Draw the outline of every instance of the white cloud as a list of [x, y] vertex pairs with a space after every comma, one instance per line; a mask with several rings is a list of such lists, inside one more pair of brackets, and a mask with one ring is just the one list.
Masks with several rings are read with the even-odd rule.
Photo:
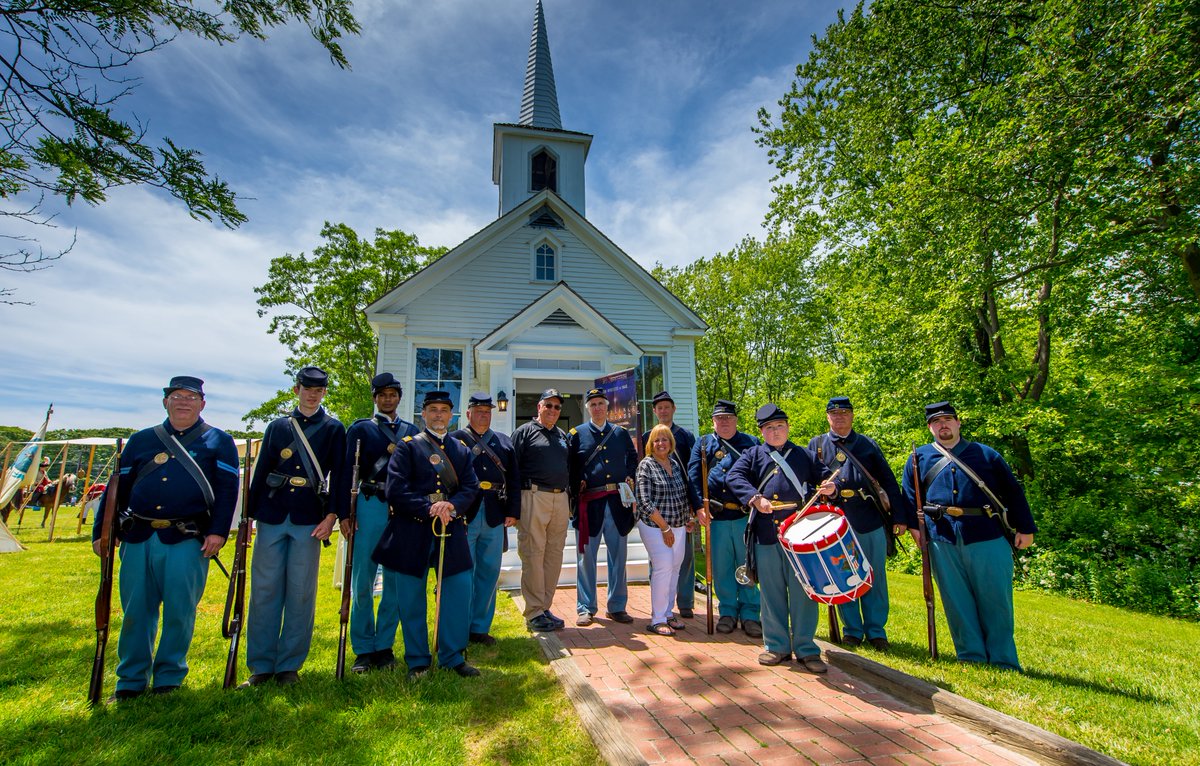
[[[126, 105], [149, 123], [152, 137], [166, 135], [203, 153], [206, 166], [236, 189], [251, 220], [236, 232], [189, 218], [176, 201], [148, 189], [119, 189], [101, 207], [77, 206], [63, 211], [57, 231], [42, 234], [47, 250], [79, 231], [76, 249], [53, 269], [29, 276], [0, 275], [35, 308], [0, 307], [0, 348], [8, 373], [0, 389], [0, 423], [37, 427], [47, 403], [55, 401], [57, 427], [145, 426], [162, 418], [160, 387], [174, 374], [192, 373], [207, 379], [209, 421], [236, 429], [243, 413], [283, 387], [283, 349], [257, 316], [253, 287], [263, 281], [271, 257], [315, 248], [323, 222], [345, 222], [366, 237], [377, 227], [415, 232], [424, 244], [455, 246], [495, 218], [497, 191], [491, 182], [491, 124], [517, 119], [534, 0], [458, 0], [423, 4], [407, 0], [359, 0], [354, 6], [365, 33], [343, 41], [354, 70], [338, 70], [300, 24], [270, 31], [270, 39], [219, 46], [182, 38], [138, 64], [143, 83]], [[832, 7], [781, 0], [746, 7], [684, 0], [573, 3], [545, 0], [564, 127], [595, 134], [588, 170], [589, 218], [642, 265], [679, 264], [732, 247], [747, 234], [758, 234], [769, 199], [770, 168], [750, 131], [758, 106], [773, 104], [784, 93], [810, 36], [832, 17]]]

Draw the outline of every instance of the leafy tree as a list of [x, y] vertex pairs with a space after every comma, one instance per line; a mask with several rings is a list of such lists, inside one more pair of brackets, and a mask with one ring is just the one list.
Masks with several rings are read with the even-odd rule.
[[[27, 441], [33, 436], [33, 432], [21, 427], [13, 426], [0, 426], [0, 450], [2, 450], [11, 443], [22, 443]], [[9, 460], [14, 456], [10, 448]]]
[[[196, 9], [190, 0], [67, 0], [63, 2], [38, 3], [23, 1], [5, 3], [0, 12], [0, 80], [0, 198], [6, 203], [0, 214], [23, 224], [49, 225], [53, 217], [41, 211], [46, 195], [99, 204], [113, 187], [140, 183], [162, 189], [182, 202], [192, 216], [235, 227], [246, 220], [228, 184], [207, 172], [197, 151], [178, 146], [169, 138], [152, 147], [138, 118], [119, 113], [118, 106], [137, 86], [127, 69], [138, 58], [164, 46], [183, 33], [221, 44], [235, 42], [242, 34], [264, 40], [269, 29], [293, 21], [303, 22], [338, 67], [349, 66], [338, 41], [344, 33], [358, 33], [359, 27], [350, 10], [350, 0], [228, 0], [212, 11]], [[16, 248], [0, 255], [0, 270], [29, 271], [44, 267], [62, 254], [46, 254], [29, 238], [14, 231], [0, 232]], [[0, 288], [0, 300], [12, 291]]]
[[[320, 235], [326, 242], [313, 249], [312, 256], [286, 254], [271, 260], [267, 282], [257, 288], [260, 317], [271, 315], [276, 308], [293, 312], [272, 314], [269, 329], [290, 351], [287, 374], [294, 378], [295, 372], [305, 365], [317, 365], [330, 374], [332, 384], [325, 405], [345, 422], [372, 414], [370, 383], [376, 365], [376, 341], [363, 309], [447, 251], [444, 247], [421, 247], [416, 236], [401, 231], [376, 229], [374, 242], [363, 240], [346, 224], [325, 224]], [[290, 386], [243, 417], [252, 425], [287, 413], [294, 396]]]
[[[1194, 7], [1182, 2], [968, 0], [951, 6], [914, 0], [880, 0], [843, 16], [819, 38], [776, 114], [760, 112], [760, 139], [778, 170], [771, 216], [779, 237], [802, 235], [816, 245], [797, 250], [832, 327], [837, 353], [821, 358], [836, 370], [806, 384], [810, 390], [835, 379], [847, 394], [871, 402], [866, 427], [876, 427], [885, 447], [926, 437], [918, 420], [920, 403], [950, 397], [964, 410], [965, 435], [1000, 446], [1026, 481], [1044, 531], [1029, 570], [1048, 582], [1076, 582], [1078, 595], [1196, 615], [1199, 492], [1195, 480], [1195, 434], [1200, 425], [1200, 262], [1196, 261], [1200, 61]], [[1114, 579], [1112, 562], [1127, 562], [1136, 575]]]
[[831, 328], [825, 323], [807, 259], [808, 250], [800, 238], [774, 239], [762, 244], [749, 237], [731, 251], [700, 259], [686, 266], [667, 269], [658, 265], [653, 275], [705, 320], [710, 330], [696, 343], [699, 411], [708, 413], [717, 398], [739, 402], [743, 427], [753, 427], [753, 409], [769, 400], [786, 406], [804, 395], [804, 381], [815, 372], [816, 359], [835, 353]]

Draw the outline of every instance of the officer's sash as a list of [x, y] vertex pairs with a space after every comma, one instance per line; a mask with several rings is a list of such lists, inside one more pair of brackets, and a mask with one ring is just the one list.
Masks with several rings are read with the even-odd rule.
[[456, 493], [460, 485], [458, 476], [443, 446], [436, 440], [423, 431], [411, 439], [410, 443], [424, 459], [430, 462], [442, 485], [447, 498]]
[[[200, 488], [204, 498], [207, 509], [211, 512], [214, 502], [214, 495], [211, 485], [186, 448], [210, 430], [212, 426], [204, 422], [199, 427], [180, 440], [169, 434], [161, 424], [155, 426], [152, 430], [162, 443], [169, 455], [178, 459]], [[162, 453], [153, 460], [142, 466], [132, 484], [135, 486], [167, 463], [169, 459], [163, 459], [159, 462]]]
[[319, 422], [310, 423], [306, 429], [302, 429], [297, 420], [289, 415], [288, 419], [295, 434], [295, 438], [290, 446], [301, 446], [298, 454], [311, 486], [317, 491], [318, 495], [325, 495], [329, 490], [319, 462], [309, 442], [307, 435], [310, 431], [315, 432], [320, 426]]
[[484, 434], [482, 438], [477, 437], [474, 432], [468, 428], [463, 431], [471, 443], [468, 445], [473, 455], [486, 454], [498, 468], [505, 480], [505, 485], [507, 485], [507, 473], [502, 461], [487, 442], [487, 438], [493, 433], [490, 429]]

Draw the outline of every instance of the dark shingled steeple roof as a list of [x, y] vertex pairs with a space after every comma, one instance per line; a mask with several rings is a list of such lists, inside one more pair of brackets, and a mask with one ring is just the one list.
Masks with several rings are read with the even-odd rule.
[[558, 130], [562, 129], [545, 20], [541, 0], [537, 0], [534, 23], [519, 118], [520, 125]]

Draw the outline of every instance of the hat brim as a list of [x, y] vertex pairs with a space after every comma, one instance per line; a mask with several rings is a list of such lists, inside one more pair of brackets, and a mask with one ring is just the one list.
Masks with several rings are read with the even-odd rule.
[[164, 393], [164, 397], [169, 396], [172, 392], [182, 390], [190, 391], [203, 397], [204, 393], [202, 389], [188, 386], [177, 386], [175, 387], [166, 387], [163, 389]]

